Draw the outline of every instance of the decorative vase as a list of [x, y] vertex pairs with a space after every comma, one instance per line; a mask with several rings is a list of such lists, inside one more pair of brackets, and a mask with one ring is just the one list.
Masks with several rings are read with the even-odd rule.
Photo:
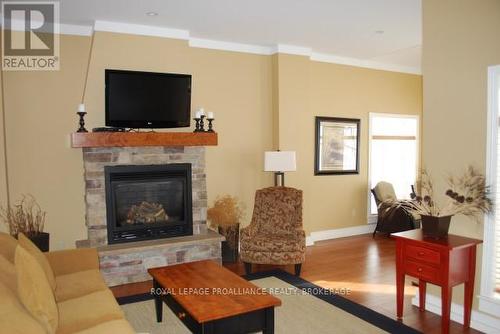
[[233, 224], [235, 225], [223, 226], [218, 226], [218, 232], [225, 237], [226, 240], [222, 242], [222, 261], [225, 262], [232, 262], [232, 263], [236, 262], [238, 258], [239, 240], [239, 224]]
[[26, 236], [43, 252], [48, 252], [49, 250], [49, 246], [50, 234], [45, 232], [40, 232], [36, 234], [27, 234]]
[[424, 236], [435, 238], [445, 238], [448, 234], [451, 218], [453, 216], [437, 216], [421, 215], [422, 229]]

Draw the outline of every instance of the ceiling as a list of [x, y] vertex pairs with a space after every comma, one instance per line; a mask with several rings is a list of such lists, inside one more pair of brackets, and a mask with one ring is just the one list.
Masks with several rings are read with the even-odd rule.
[[[60, 0], [61, 24], [93, 25], [95, 21], [107, 21], [186, 30], [191, 38], [250, 44], [258, 46], [271, 47], [281, 44], [309, 49], [314, 53], [336, 57], [345, 57], [357, 60], [382, 63], [420, 71], [422, 31], [421, 0], [223, 0]], [[149, 17], [148, 12], [158, 13]]]

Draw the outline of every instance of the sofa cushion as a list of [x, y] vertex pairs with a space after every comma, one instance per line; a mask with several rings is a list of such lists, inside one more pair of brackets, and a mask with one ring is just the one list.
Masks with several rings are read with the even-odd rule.
[[65, 275], [56, 276], [56, 285], [55, 296], [58, 303], [66, 300], [83, 296], [93, 292], [107, 289], [107, 286], [98, 270], [87, 270]]
[[17, 295], [17, 281], [15, 265], [7, 260], [4, 256], [0, 255], [0, 282], [4, 284], [7, 287], [16, 295]]
[[82, 331], [79, 331], [75, 334], [111, 334], [109, 333], [116, 334], [135, 334], [136, 332], [126, 320], [112, 320], [114, 321], [109, 321], [87, 329]]
[[0, 330], [2, 333], [17, 334], [24, 334], [28, 333], [33, 334], [45, 334], [47, 333], [40, 323], [31, 316], [21, 303], [13, 291], [1, 282], [0, 283], [0, 323], [1, 325]]
[[49, 262], [55, 277], [92, 269], [97, 270], [99, 269], [99, 260], [98, 253], [96, 248], [79, 248], [75, 249], [68, 249], [48, 252], [44, 254]]
[[0, 255], [4, 256], [9, 262], [14, 263], [14, 259], [16, 248], [18, 244], [18, 242], [15, 238], [10, 235], [6, 233], [0, 232]]
[[54, 274], [46, 257], [34, 243], [28, 238], [24, 234], [20, 233], [18, 236], [19, 245], [28, 251], [38, 262], [42, 268], [53, 291], [56, 289], [56, 282]]
[[34, 256], [22, 247], [18, 246], [16, 250], [15, 259], [15, 264], [17, 276], [18, 295], [21, 302], [31, 315], [46, 329], [47, 333], [55, 333], [58, 326], [59, 317], [58, 316], [58, 311], [53, 292], [50, 286], [46, 276], [41, 266]]
[[59, 313], [60, 319], [57, 334], [64, 334], [77, 332], [112, 320], [123, 319], [124, 315], [110, 290], [106, 289], [107, 290], [99, 291], [80, 297], [71, 299], [58, 303]]

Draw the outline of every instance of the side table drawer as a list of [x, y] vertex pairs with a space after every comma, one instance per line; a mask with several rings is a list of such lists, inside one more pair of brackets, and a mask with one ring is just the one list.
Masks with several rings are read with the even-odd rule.
[[426, 281], [434, 282], [439, 281], [440, 277], [440, 273], [439, 269], [425, 264], [416, 262], [409, 260], [405, 261], [405, 271], [407, 274]]
[[407, 245], [405, 249], [406, 256], [416, 259], [420, 262], [421, 261], [423, 261], [434, 264], [440, 264], [441, 262], [441, 254], [437, 251], [422, 247]]

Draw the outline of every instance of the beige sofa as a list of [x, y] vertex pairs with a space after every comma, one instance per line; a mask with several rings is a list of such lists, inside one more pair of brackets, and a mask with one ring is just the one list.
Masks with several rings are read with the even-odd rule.
[[18, 286], [23, 281], [18, 279], [19, 268], [18, 255], [19, 242], [8, 234], [0, 233], [0, 320], [2, 333], [37, 334], [54, 333], [61, 334], [76, 333], [80, 334], [135, 333], [129, 323], [124, 319], [124, 315], [113, 295], [104, 282], [99, 271], [98, 255], [95, 249], [83, 249], [67, 250], [45, 253], [55, 278], [55, 291], [47, 283], [35, 285], [41, 287], [47, 287], [46, 292], [50, 298], [54, 297], [56, 308], [56, 325], [50, 330], [33, 315], [33, 311], [26, 303], [26, 290]]

